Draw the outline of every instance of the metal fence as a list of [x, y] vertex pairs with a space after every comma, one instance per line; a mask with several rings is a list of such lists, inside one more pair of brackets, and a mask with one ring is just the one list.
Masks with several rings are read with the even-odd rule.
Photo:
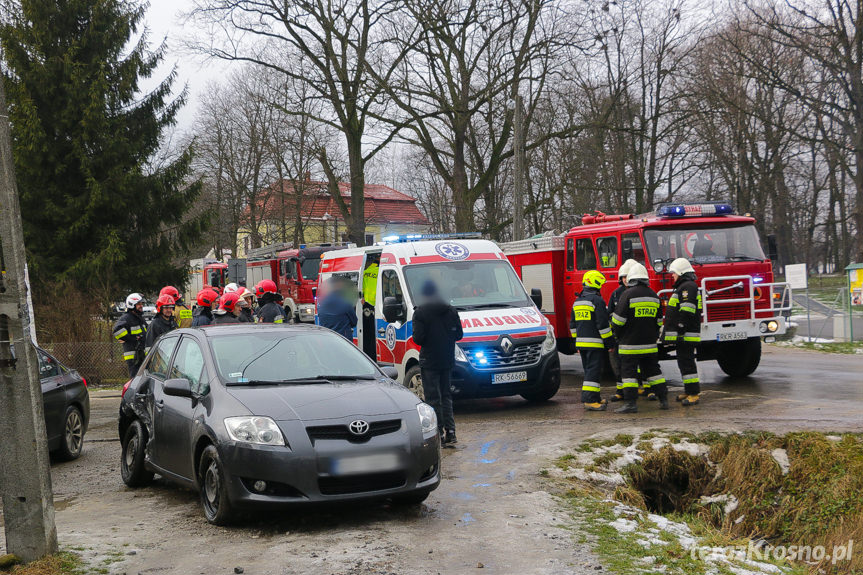
[[68, 367], [77, 371], [87, 380], [88, 384], [97, 386], [122, 385], [128, 380], [128, 370], [122, 358], [122, 344], [114, 341], [105, 342], [72, 342], [50, 343], [41, 346]]

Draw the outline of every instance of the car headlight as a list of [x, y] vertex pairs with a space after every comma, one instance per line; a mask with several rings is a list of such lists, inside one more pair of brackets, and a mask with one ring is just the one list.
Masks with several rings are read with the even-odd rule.
[[547, 325], [547, 332], [545, 340], [543, 341], [542, 352], [543, 354], [547, 354], [552, 352], [556, 350], [556, 340], [554, 332], [553, 327]]
[[225, 418], [224, 422], [229, 436], [236, 441], [246, 443], [266, 445], [275, 445], [282, 446], [286, 445], [284, 438], [277, 424], [270, 417], [256, 416], [240, 416]]
[[431, 433], [437, 431], [437, 427], [438, 427], [436, 414], [433, 408], [429, 405], [425, 403], [419, 403], [416, 407], [418, 413], [423, 434]]
[[456, 362], [468, 362], [467, 358], [463, 350], [457, 345], [455, 345], [454, 357]]

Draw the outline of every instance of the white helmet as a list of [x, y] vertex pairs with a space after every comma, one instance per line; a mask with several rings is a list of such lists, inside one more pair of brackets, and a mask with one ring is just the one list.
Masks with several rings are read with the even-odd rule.
[[642, 264], [636, 262], [631, 265], [628, 271], [626, 284], [629, 286], [635, 285], [639, 281], [648, 282], [649, 278], [647, 270]]
[[618, 277], [626, 277], [633, 264], [639, 263], [635, 260], [630, 258], [625, 261], [620, 267], [618, 271]]
[[695, 272], [689, 261], [685, 258], [680, 257], [676, 259], [672, 262], [668, 268], [670, 272], [681, 276], [687, 273], [695, 273]]
[[239, 290], [239, 286], [235, 283], [228, 283], [224, 288], [223, 292], [226, 294], [235, 292]]
[[126, 307], [127, 311], [132, 310], [139, 303], [143, 301], [143, 296], [139, 293], [133, 293], [128, 295], [126, 299]]

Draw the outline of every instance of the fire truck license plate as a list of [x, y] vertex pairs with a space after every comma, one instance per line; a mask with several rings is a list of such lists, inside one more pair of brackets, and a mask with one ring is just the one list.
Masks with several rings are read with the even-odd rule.
[[737, 331], [735, 332], [720, 333], [716, 336], [718, 342], [729, 341], [742, 340], [747, 339], [747, 333], [744, 331]]
[[521, 371], [519, 372], [499, 373], [493, 374], [492, 384], [506, 383], [519, 382], [527, 381], [527, 371]]

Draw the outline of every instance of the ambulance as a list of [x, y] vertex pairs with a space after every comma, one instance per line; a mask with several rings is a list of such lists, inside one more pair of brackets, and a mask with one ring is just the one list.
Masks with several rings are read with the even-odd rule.
[[[617, 270], [626, 259], [633, 259], [647, 267], [651, 287], [665, 303], [672, 293], [674, 282], [668, 267], [675, 258], [686, 257], [694, 267], [703, 307], [698, 361], [716, 359], [724, 373], [734, 377], [749, 376], [760, 363], [762, 340], [771, 341], [786, 332], [791, 305], [791, 289], [787, 283], [774, 281], [772, 263], [762, 248], [753, 217], [748, 214], [737, 215], [731, 205], [724, 203], [695, 204], [662, 204], [654, 213], [609, 215], [600, 212], [582, 217], [582, 224], [560, 235], [551, 235], [503, 244], [502, 249], [528, 289], [542, 291], [546, 296], [546, 307], [541, 308], [556, 330], [559, 351], [568, 355], [576, 352], [569, 328], [570, 312], [577, 294], [581, 291], [583, 274], [590, 270], [600, 270], [608, 280], [601, 293], [606, 302], [618, 285]], [[660, 359], [673, 359], [674, 349], [659, 341]]]
[[[379, 245], [327, 252], [322, 257], [319, 279], [319, 294], [327, 280], [335, 276], [345, 278], [357, 287], [356, 311], [359, 321], [353, 335], [355, 344], [382, 365], [397, 367], [400, 382], [419, 396], [423, 396], [419, 360], [419, 346], [412, 340], [412, 318], [423, 284], [430, 280], [439, 286], [440, 295], [458, 311], [465, 337], [456, 344], [452, 382], [454, 397], [491, 397], [519, 395], [530, 401], [544, 401], [554, 396], [560, 386], [560, 366], [553, 327], [539, 309], [543, 303], [538, 292], [529, 297], [519, 278], [499, 247], [491, 241], [478, 239], [479, 235], [450, 234], [422, 235], [389, 236]], [[364, 309], [362, 291], [364, 271], [378, 265], [375, 304]]]

